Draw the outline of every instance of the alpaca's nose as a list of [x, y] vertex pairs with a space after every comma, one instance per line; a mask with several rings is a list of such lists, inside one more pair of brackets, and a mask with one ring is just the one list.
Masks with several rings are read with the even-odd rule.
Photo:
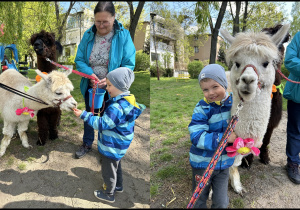
[[248, 85], [254, 82], [256, 80], [252, 78], [242, 78], [242, 81], [246, 84]]

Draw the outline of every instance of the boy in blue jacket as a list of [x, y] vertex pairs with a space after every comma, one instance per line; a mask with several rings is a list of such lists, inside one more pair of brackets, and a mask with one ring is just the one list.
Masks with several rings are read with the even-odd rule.
[[82, 119], [97, 131], [98, 129], [98, 149], [101, 155], [102, 175], [104, 183], [103, 185], [104, 191], [100, 190], [93, 191], [96, 198], [113, 203], [115, 201], [114, 196], [114, 192], [123, 192], [122, 177], [121, 159], [125, 154], [133, 138], [135, 121], [143, 111], [145, 109], [145, 105], [137, 103], [133, 94], [130, 94], [129, 88], [134, 80], [134, 74], [131, 69], [124, 67], [120, 67], [108, 73], [106, 77], [107, 88], [106, 89], [110, 96], [110, 99], [106, 101], [106, 108], [102, 117], [95, 116], [90, 112], [82, 111], [75, 108], [74, 110], [74, 114]]
[[[231, 115], [230, 111], [232, 106], [232, 95], [229, 95], [227, 91], [227, 81], [224, 68], [217, 64], [210, 64], [203, 68], [198, 77], [199, 83], [205, 97], [197, 103], [193, 113], [191, 122], [188, 127], [192, 144], [189, 154], [190, 163], [192, 167], [193, 179], [193, 193], [197, 186], [211, 159], [228, 125]], [[194, 205], [195, 208], [207, 208], [206, 203], [209, 193], [210, 186], [212, 186], [213, 193], [212, 198], [212, 208], [228, 208], [229, 200], [227, 193], [228, 189], [229, 167], [233, 164], [234, 158], [227, 157], [227, 153], [224, 149], [206, 186], [203, 190], [199, 198]], [[233, 131], [227, 140], [232, 144], [237, 137]]]

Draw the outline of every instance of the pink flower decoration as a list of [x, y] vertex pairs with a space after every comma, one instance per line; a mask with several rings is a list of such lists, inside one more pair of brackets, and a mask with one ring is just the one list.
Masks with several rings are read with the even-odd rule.
[[260, 154], [260, 150], [256, 147], [254, 147], [254, 140], [250, 138], [243, 139], [239, 137], [237, 138], [236, 138], [232, 146], [229, 146], [224, 149], [227, 151], [227, 155], [230, 157], [233, 157], [238, 154], [245, 155], [249, 154], [250, 152], [255, 155], [257, 156]]
[[19, 115], [23, 114], [26, 115], [30, 115], [31, 118], [35, 117], [34, 116], [34, 110], [27, 108], [29, 107], [25, 107], [21, 109], [17, 109], [16, 112], [16, 114]]

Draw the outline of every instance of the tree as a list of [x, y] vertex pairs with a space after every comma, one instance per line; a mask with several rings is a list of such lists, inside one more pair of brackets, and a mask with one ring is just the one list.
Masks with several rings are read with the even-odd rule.
[[127, 1], [128, 4], [130, 9], [130, 25], [129, 30], [132, 40], [133, 41], [134, 41], [134, 37], [137, 25], [142, 11], [145, 3], [145, 1], [139, 1], [138, 5], [135, 12], [134, 11], [133, 5], [132, 1]]
[[294, 36], [300, 29], [299, 27], [300, 23], [300, 2], [296, 1], [296, 3], [295, 1], [292, 7], [291, 13], [292, 17], [292, 20], [290, 30], [291, 36]]
[[218, 8], [218, 2], [197, 2], [197, 5], [195, 11], [195, 15], [198, 23], [202, 26], [201, 30], [204, 31], [209, 24], [211, 31], [211, 45], [210, 58], [209, 62], [210, 64], [215, 63], [216, 59], [217, 52], [217, 45], [219, 29], [220, 29], [221, 25], [226, 9], [227, 5], [227, 1], [222, 1], [222, 2], [218, 15], [215, 25], [214, 27], [210, 10], [210, 5], [212, 5], [216, 11]]
[[61, 7], [60, 9], [59, 4], [56, 0], [55, 2], [55, 10], [56, 18], [57, 30], [56, 28], [57, 33], [56, 40], [60, 42], [62, 42], [61, 41], [63, 37], [63, 32], [65, 31], [67, 18], [68, 18], [73, 7], [76, 2], [77, 1], [70, 1], [69, 7], [65, 13], [61, 15]]

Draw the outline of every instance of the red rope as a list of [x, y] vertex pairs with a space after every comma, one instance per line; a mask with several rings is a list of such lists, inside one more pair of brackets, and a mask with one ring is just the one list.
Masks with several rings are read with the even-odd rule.
[[58, 67], [62, 68], [66, 70], [70, 70], [74, 73], [83, 77], [94, 80], [95, 81], [93, 87], [92, 100], [92, 104], [91, 111], [94, 115], [94, 100], [96, 89], [98, 84], [98, 80], [94, 77], [90, 75], [88, 75], [84, 73], [74, 70], [72, 70], [71, 69], [67, 67], [57, 63], [53, 61], [48, 58], [45, 59], [54, 65]]
[[199, 197], [206, 184], [210, 178], [210, 177], [214, 170], [216, 164], [219, 158], [228, 142], [227, 140], [235, 126], [238, 120], [238, 118], [235, 114], [234, 116], [232, 116], [231, 120], [228, 125], [219, 143], [218, 147], [215, 152], [209, 163], [198, 184], [188, 205], [187, 204], [187, 208], [192, 208], [196, 201]]
[[288, 81], [296, 84], [300, 84], [300, 82], [295, 81], [288, 79], [278, 68], [277, 71], [282, 77]]

